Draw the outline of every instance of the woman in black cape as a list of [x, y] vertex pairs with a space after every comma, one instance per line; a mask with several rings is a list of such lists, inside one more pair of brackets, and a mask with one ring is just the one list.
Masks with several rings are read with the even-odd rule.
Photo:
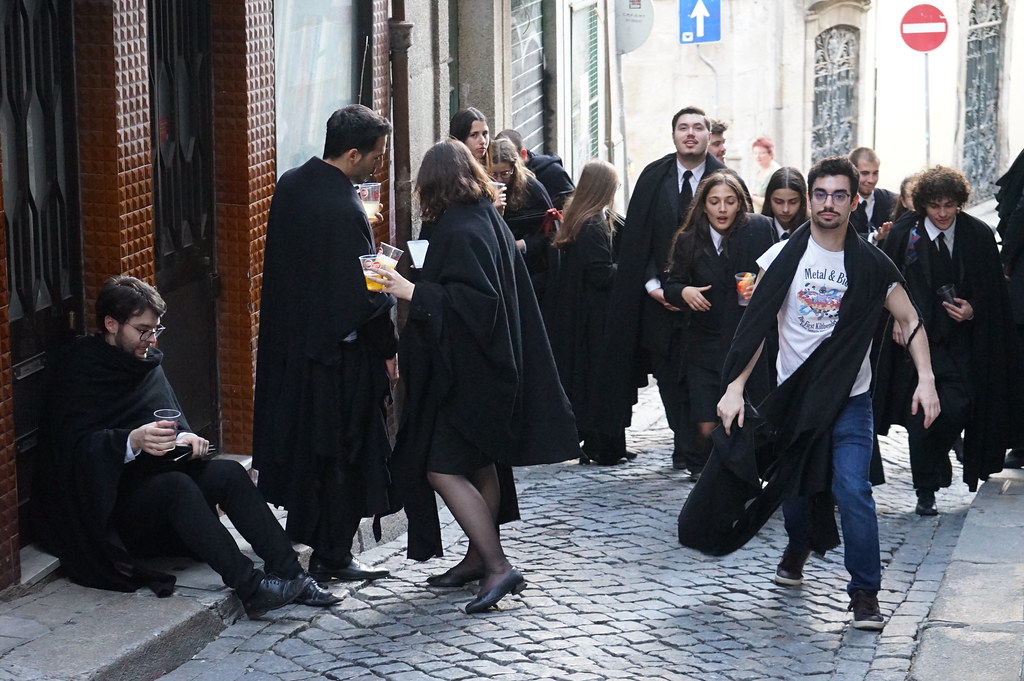
[[450, 570], [427, 581], [430, 585], [456, 587], [480, 579], [478, 597], [466, 606], [467, 614], [488, 610], [506, 595], [523, 591], [525, 580], [506, 558], [496, 525], [519, 516], [517, 507], [501, 509], [513, 488], [501, 485], [500, 474], [505, 467], [560, 462], [577, 456], [579, 450], [571, 408], [560, 385], [543, 324], [522, 257], [493, 203], [493, 187], [464, 144], [451, 139], [434, 145], [422, 159], [416, 189], [429, 246], [415, 285], [391, 269], [377, 270], [386, 291], [409, 302], [408, 321], [402, 333], [399, 354], [407, 395], [391, 467], [409, 520], [409, 556], [422, 561], [442, 553], [434, 493], [438, 492], [471, 542], [465, 558]]
[[598, 404], [603, 398], [597, 383], [601, 373], [601, 349], [610, 330], [606, 327], [608, 299], [617, 268], [613, 256], [613, 238], [616, 215], [612, 210], [619, 183], [616, 168], [606, 161], [592, 160], [584, 166], [575, 192], [566, 207], [562, 224], [553, 243], [555, 249], [547, 293], [543, 302], [545, 321], [562, 384], [572, 404], [583, 451], [581, 463], [593, 462], [602, 466], [621, 463], [626, 455], [624, 429], [631, 415], [627, 412], [622, 414], [621, 422], [614, 435], [607, 434], [607, 424], [598, 423]]
[[[751, 293], [753, 278], [759, 270], [756, 260], [773, 244], [773, 224], [766, 216], [746, 213], [746, 202], [741, 186], [731, 173], [718, 171], [706, 177], [699, 185], [684, 222], [674, 239], [666, 275], [662, 277], [666, 301], [689, 312], [686, 332], [683, 375], [689, 392], [691, 417], [697, 425], [696, 452], [701, 461], [706, 462], [711, 450], [711, 433], [718, 424], [717, 405], [721, 395], [722, 368], [731, 342], [745, 308], [739, 301], [736, 279], [738, 273], [749, 274]], [[760, 398], [766, 395], [769, 387], [766, 363], [762, 359], [754, 370], [749, 390]], [[699, 477], [702, 465], [691, 469], [691, 479]]]

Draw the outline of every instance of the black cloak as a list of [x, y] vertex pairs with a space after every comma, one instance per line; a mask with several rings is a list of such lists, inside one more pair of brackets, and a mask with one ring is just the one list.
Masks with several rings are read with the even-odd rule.
[[558, 264], [549, 271], [551, 285], [543, 302], [544, 317], [555, 361], [563, 387], [572, 404], [580, 434], [602, 431], [597, 425], [598, 404], [605, 398], [599, 391], [598, 380], [602, 371], [601, 350], [609, 332], [606, 324], [609, 292], [617, 270], [612, 254], [612, 237], [606, 217], [600, 214], [587, 219], [581, 226], [575, 241], [556, 250], [554, 260]]
[[[390, 314], [395, 302], [392, 295], [368, 291], [358, 257], [375, 251], [369, 223], [351, 182], [340, 169], [316, 157], [285, 173], [277, 183], [270, 210], [264, 258], [254, 405], [253, 464], [260, 473], [259, 486], [267, 501], [288, 509], [288, 537], [303, 544], [311, 544], [321, 515], [345, 504], [365, 517], [397, 511], [389, 496], [390, 475], [387, 468], [390, 451], [384, 411], [391, 392], [384, 360], [395, 355], [397, 342]], [[339, 478], [349, 478], [346, 488], [361, 490], [360, 498], [338, 498]]]
[[[977, 490], [977, 482], [1002, 469], [1006, 449], [1019, 440], [1020, 415], [1024, 406], [1018, 385], [1024, 369], [1007, 293], [992, 232], [989, 226], [964, 212], [956, 217], [954, 260], [959, 264], [957, 295], [969, 301], [974, 309], [976, 318], [960, 325], [967, 334], [968, 357], [964, 358], [962, 378], [971, 398], [963, 444], [963, 479], [971, 491]], [[910, 400], [918, 375], [903, 348], [894, 343], [888, 325], [879, 341], [879, 357], [876, 369], [875, 411], [876, 429], [884, 435], [892, 424], [906, 425]], [[883, 244], [886, 254], [901, 267], [911, 297], [920, 303], [926, 329], [933, 328], [935, 322], [931, 317], [936, 286], [932, 282], [930, 259], [933, 251], [922, 217], [898, 223]], [[945, 394], [940, 383], [937, 387], [941, 403]]]
[[[839, 544], [831, 496], [831, 429], [847, 401], [881, 313], [890, 284], [903, 281], [896, 267], [879, 249], [860, 238], [856, 231], [848, 227], [844, 244], [844, 262], [849, 281], [833, 331], [788, 379], [778, 386], [755, 410], [748, 406], [743, 429], [734, 427], [728, 438], [720, 425], [713, 433], [714, 447], [708, 463], [679, 514], [678, 537], [682, 545], [713, 555], [725, 555], [739, 548], [754, 536], [788, 495], [810, 496], [812, 505], [810, 548], [821, 553]], [[738, 327], [723, 370], [723, 391], [741, 373], [776, 323], [811, 233], [807, 224], [796, 230], [759, 283]]]
[[1019, 326], [1024, 326], [1024, 209], [1024, 150], [1022, 150], [1010, 168], [996, 183], [999, 187], [996, 196], [999, 219], [997, 230], [1002, 240], [1000, 256], [1008, 282], [1010, 301], [1013, 310], [1014, 322]]
[[524, 255], [525, 262], [538, 297], [542, 296], [545, 286], [546, 273], [548, 266], [550, 242], [554, 235], [553, 231], [546, 231], [544, 227], [548, 210], [553, 208], [552, 201], [543, 185], [536, 178], [526, 175], [525, 179], [527, 191], [523, 204], [513, 211], [507, 205], [503, 217], [515, 239], [524, 241], [526, 248]]
[[[508, 229], [488, 199], [475, 204], [453, 204], [435, 223], [425, 224], [423, 236], [430, 244], [410, 303], [408, 319], [401, 338], [402, 374], [407, 393], [392, 466], [409, 522], [409, 558], [422, 561], [443, 553], [434, 492], [426, 481], [426, 467], [436, 421], [443, 419], [495, 463], [514, 466], [561, 462], [580, 455], [571, 408], [559, 382], [546, 333], [523, 260]], [[506, 508], [498, 522], [518, 517], [518, 508]], [[509, 501], [503, 488], [503, 503]]]
[[560, 209], [564, 207], [567, 198], [574, 192], [575, 188], [573, 181], [563, 167], [562, 159], [556, 155], [540, 155], [528, 150], [528, 158], [526, 162], [526, 167], [533, 172], [539, 181], [543, 184], [549, 195], [554, 206]]
[[[60, 559], [62, 567], [72, 581], [89, 587], [120, 591], [134, 591], [141, 586], [149, 586], [159, 597], [172, 594], [175, 577], [143, 568], [128, 554], [112, 523], [130, 431], [154, 420], [154, 409], [181, 408], [161, 366], [163, 353], [151, 347], [145, 360], [137, 358], [97, 336], [80, 337], [54, 355], [38, 462], [32, 498], [34, 517], [41, 546]], [[164, 466], [165, 459], [142, 453], [130, 466]], [[185, 430], [189, 429], [183, 416], [178, 425]]]

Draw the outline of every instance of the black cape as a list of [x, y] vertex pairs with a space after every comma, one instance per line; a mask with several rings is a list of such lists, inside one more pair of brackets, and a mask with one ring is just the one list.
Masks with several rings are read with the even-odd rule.
[[[152, 347], [146, 359], [139, 359], [105, 342], [101, 336], [86, 336], [54, 354], [51, 364], [51, 378], [32, 500], [37, 532], [44, 549], [58, 557], [68, 577], [77, 583], [94, 588], [129, 592], [146, 585], [160, 596], [171, 595], [175, 577], [151, 571], [135, 563], [115, 531], [112, 520], [125, 459], [128, 436], [132, 429], [154, 421], [153, 411], [160, 408], [181, 408], [161, 366], [162, 352]], [[158, 468], [168, 464], [160, 457], [152, 457], [144, 452], [128, 466]], [[179, 422], [181, 429], [189, 429], [184, 417]]]
[[[755, 535], [788, 495], [810, 496], [812, 511], [810, 547], [821, 553], [839, 544], [831, 496], [831, 428], [846, 403], [880, 317], [889, 285], [903, 280], [895, 266], [882, 252], [848, 228], [844, 245], [844, 262], [849, 281], [832, 334], [820, 344], [804, 363], [755, 409], [748, 406], [744, 428], [733, 428], [729, 438], [720, 425], [713, 433], [714, 448], [707, 465], [679, 514], [678, 537], [681, 544], [712, 555], [725, 555], [741, 547]], [[764, 339], [772, 332], [811, 233], [807, 224], [797, 229], [759, 283], [737, 329], [723, 372], [723, 389], [741, 373]]]
[[1024, 327], [1024, 209], [1024, 150], [1022, 150], [1010, 168], [996, 183], [999, 188], [996, 194], [997, 208], [999, 219], [997, 230], [1002, 240], [1000, 256], [1008, 282], [1010, 301], [1013, 311], [1014, 322], [1020, 327]]
[[606, 326], [608, 297], [617, 269], [612, 254], [612, 237], [607, 220], [603, 215], [595, 215], [582, 224], [575, 241], [555, 251], [556, 266], [549, 271], [551, 284], [543, 303], [543, 311], [552, 350], [562, 385], [571, 402], [580, 434], [600, 431], [597, 421], [599, 404], [605, 398], [599, 390], [598, 380], [603, 370], [600, 364], [602, 348], [610, 331]]
[[513, 211], [506, 207], [503, 218], [516, 240], [521, 239], [525, 242], [526, 248], [524, 259], [537, 295], [541, 297], [545, 289], [546, 273], [548, 267], [550, 243], [554, 235], [553, 231], [545, 231], [544, 227], [548, 209], [553, 208], [552, 201], [543, 185], [535, 178], [527, 176], [525, 180], [527, 185], [527, 195], [523, 204]]
[[[401, 340], [402, 374], [407, 393], [392, 466], [409, 522], [409, 558], [422, 561], [441, 554], [442, 548], [434, 494], [426, 479], [427, 462], [436, 421], [443, 419], [496, 464], [518, 466], [565, 461], [580, 454], [570, 405], [560, 385], [541, 316], [524, 263], [504, 222], [488, 199], [477, 203], [453, 205], [434, 223], [423, 226], [429, 247], [418, 279]], [[499, 521], [516, 518], [519, 509], [507, 508]]]
[[526, 167], [533, 172], [539, 181], [543, 184], [555, 207], [563, 209], [566, 199], [575, 191], [575, 185], [563, 166], [561, 158], [556, 155], [544, 155], [536, 154], [530, 151], [526, 163]]
[[[1001, 274], [998, 252], [989, 226], [964, 212], [956, 218], [954, 254], [960, 269], [957, 276], [957, 295], [969, 301], [975, 311], [975, 318], [957, 330], [966, 332], [969, 357], [965, 357], [963, 380], [971, 397], [963, 448], [963, 481], [975, 492], [979, 481], [1002, 469], [1006, 449], [1020, 440], [1020, 414], [1024, 412], [1019, 383], [1024, 371], [1017, 336], [1014, 329], [1005, 282]], [[885, 252], [900, 268], [906, 280], [909, 293], [920, 305], [926, 329], [931, 329], [936, 322], [932, 316], [936, 285], [932, 282], [930, 261], [933, 249], [921, 216], [914, 220], [901, 222], [894, 226], [884, 245]], [[917, 382], [917, 373], [903, 348], [896, 345], [887, 326], [879, 341], [879, 356], [876, 368], [875, 415], [877, 432], [884, 434], [892, 424], [906, 425], [909, 401]], [[938, 390], [941, 403], [945, 394], [940, 383]]]
[[[289, 510], [287, 531], [292, 540], [310, 545], [321, 515], [345, 503], [365, 517], [396, 511], [390, 496], [389, 444], [384, 413], [391, 389], [384, 360], [395, 355], [397, 342], [390, 314], [395, 302], [392, 295], [368, 291], [358, 257], [374, 251], [369, 223], [351, 182], [340, 169], [315, 157], [284, 174], [277, 183], [270, 210], [264, 258], [254, 407], [253, 464], [260, 473], [259, 487], [268, 501]], [[336, 498], [338, 476], [349, 476], [360, 498]]]

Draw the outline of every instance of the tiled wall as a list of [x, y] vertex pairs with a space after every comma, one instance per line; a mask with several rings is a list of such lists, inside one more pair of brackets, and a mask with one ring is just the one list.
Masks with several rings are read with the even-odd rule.
[[217, 256], [222, 288], [218, 325], [224, 448], [231, 453], [251, 454], [255, 358], [259, 303], [266, 225], [275, 179], [275, 133], [273, 0], [213, 0], [214, 58]]
[[129, 274], [153, 283], [154, 273], [151, 144], [146, 0], [79, 0], [75, 5], [76, 81], [78, 92], [80, 179], [85, 288], [87, 305], [94, 300], [103, 281], [114, 274]]
[[[16, 582], [20, 575], [18, 520], [18, 497], [14, 439], [10, 335], [8, 320], [8, 280], [6, 246], [6, 220], [3, 203], [3, 192], [0, 190], [0, 589]], [[2, 153], [0, 153], [0, 177], [2, 177]]]

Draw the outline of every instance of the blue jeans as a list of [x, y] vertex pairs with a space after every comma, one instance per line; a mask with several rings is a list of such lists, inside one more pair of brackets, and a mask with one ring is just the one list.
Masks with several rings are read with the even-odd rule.
[[[870, 466], [873, 444], [873, 419], [870, 393], [864, 393], [850, 398], [835, 422], [832, 432], [832, 462], [833, 468], [832, 493], [839, 508], [844, 548], [844, 561], [851, 578], [847, 588], [849, 595], [858, 590], [874, 594], [880, 589], [881, 571], [878, 525], [870, 478]], [[790, 545], [796, 549], [807, 549], [810, 505], [806, 497], [797, 497], [785, 501], [782, 506]]]

